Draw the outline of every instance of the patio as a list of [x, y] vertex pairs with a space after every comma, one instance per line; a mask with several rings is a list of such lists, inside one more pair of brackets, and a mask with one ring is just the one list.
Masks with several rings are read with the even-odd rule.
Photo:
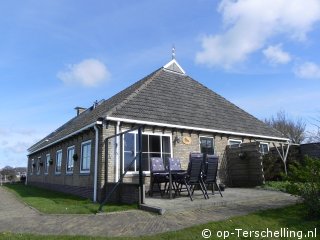
[[[253, 204], [261, 201], [266, 202], [276, 202], [277, 200], [282, 201], [287, 199], [289, 203], [291, 200], [292, 202], [293, 196], [289, 194], [277, 191], [265, 190], [257, 188], [227, 188], [222, 192], [223, 196], [222, 198], [216, 190], [215, 195], [212, 195], [210, 190], [209, 192], [209, 199], [204, 199], [204, 197], [200, 190], [194, 192], [194, 200], [190, 202], [190, 198], [186, 194], [186, 193], [173, 199], [169, 199], [167, 195], [161, 198], [160, 194], [156, 194], [152, 197], [146, 196], [145, 200], [145, 204], [143, 204], [142, 209], [160, 214], [176, 212], [191, 211], [199, 209], [206, 209], [208, 208], [225, 206], [226, 207], [240, 204], [244, 203], [248, 204], [252, 203]], [[298, 201], [298, 197], [296, 200]]]

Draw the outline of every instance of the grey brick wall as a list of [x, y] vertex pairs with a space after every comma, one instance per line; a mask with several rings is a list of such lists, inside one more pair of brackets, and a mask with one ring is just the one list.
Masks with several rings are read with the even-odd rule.
[[[28, 183], [34, 185], [36, 182], [38, 186], [47, 187], [53, 190], [52, 186], [56, 186], [53, 189], [58, 190], [60, 189], [66, 192], [70, 189], [71, 193], [75, 193], [78, 191], [71, 191], [71, 189], [76, 188], [86, 188], [93, 188], [94, 166], [95, 130], [92, 128], [81, 133], [56, 144], [31, 155], [28, 158]], [[81, 143], [90, 140], [91, 140], [91, 154], [90, 173], [86, 174], [80, 173], [81, 151]], [[49, 165], [48, 174], [44, 174], [44, 165], [40, 167], [40, 174], [36, 174], [36, 169], [35, 167], [32, 175], [30, 170], [32, 166], [31, 162], [33, 158], [36, 162], [40, 156], [43, 163], [46, 161], [46, 154], [50, 154], [50, 158], [53, 160], [53, 164]], [[67, 148], [74, 145], [75, 147], [75, 152], [78, 156], [78, 160], [74, 162], [74, 169], [72, 174], [66, 172]], [[56, 158], [56, 152], [61, 149], [62, 151], [62, 155], [61, 174], [55, 174]], [[91, 196], [85, 196], [92, 199], [93, 195]], [[58, 184], [61, 187], [57, 187]]]

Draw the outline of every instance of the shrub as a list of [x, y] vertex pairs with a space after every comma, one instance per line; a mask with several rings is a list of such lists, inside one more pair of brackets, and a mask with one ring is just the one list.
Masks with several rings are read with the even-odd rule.
[[267, 154], [263, 156], [263, 160], [264, 176], [266, 181], [277, 181], [282, 180], [282, 173], [284, 172], [283, 168], [283, 164], [281, 158], [277, 155]]
[[24, 175], [20, 177], [20, 181], [21, 183], [25, 183], [26, 181], [26, 175], [25, 177]]
[[290, 168], [288, 179], [290, 183], [287, 187], [287, 191], [294, 194], [300, 195], [303, 199], [309, 211], [309, 216], [320, 217], [320, 159], [311, 158], [307, 156], [302, 163], [296, 163], [289, 166], [289, 170]]

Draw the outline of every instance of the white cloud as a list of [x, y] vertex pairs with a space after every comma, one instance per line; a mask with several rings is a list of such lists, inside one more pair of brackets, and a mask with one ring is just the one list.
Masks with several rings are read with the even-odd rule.
[[289, 53], [283, 51], [280, 44], [273, 46], [269, 46], [269, 47], [263, 50], [263, 53], [270, 63], [275, 64], [285, 64], [291, 61], [291, 57]]
[[[47, 134], [49, 130], [45, 130], [43, 133], [38, 130], [33, 130], [33, 128], [27, 129], [29, 128], [24, 128], [18, 129], [8, 127], [6, 128], [2, 128], [2, 130], [5, 134], [5, 138], [1, 138], [0, 145], [0, 168], [7, 166], [26, 166], [27, 160], [27, 153], [28, 155], [27, 149], [37, 141], [37, 139], [40, 139]], [[0, 132], [1, 134], [1, 127]]]
[[73, 85], [74, 84], [80, 84], [86, 87], [94, 87], [106, 81], [110, 78], [110, 73], [105, 65], [101, 61], [94, 59], [85, 59], [79, 63], [70, 65], [68, 65], [66, 70], [58, 73], [57, 77], [65, 83]]
[[320, 0], [226, 0], [222, 0], [219, 6], [218, 10], [222, 15], [225, 28], [225, 32], [221, 34], [204, 36], [202, 39], [202, 51], [198, 52], [196, 56], [196, 63], [205, 64], [209, 66], [221, 66], [225, 68], [230, 68], [235, 64], [243, 61], [247, 59], [248, 55], [264, 47], [268, 40], [272, 37], [281, 34], [300, 41], [306, 39], [306, 35], [312, 28], [315, 23], [320, 20]]
[[296, 68], [294, 71], [295, 75], [299, 77], [299, 78], [310, 79], [320, 79], [320, 65], [318, 65], [312, 62], [306, 62]]
[[9, 146], [4, 149], [12, 153], [26, 153], [28, 148], [31, 146], [30, 142], [25, 142], [19, 141], [15, 143], [14, 144], [14, 145]]

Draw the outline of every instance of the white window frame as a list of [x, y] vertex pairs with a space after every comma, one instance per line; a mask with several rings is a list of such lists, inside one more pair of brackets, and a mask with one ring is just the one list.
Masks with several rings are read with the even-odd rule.
[[[80, 168], [80, 173], [90, 173], [90, 169], [92, 154], [91, 147], [92, 149], [92, 144], [91, 142], [93, 141], [89, 140], [88, 141], [82, 142], [81, 145], [81, 153]], [[87, 169], [83, 170], [82, 168], [83, 162], [83, 146], [86, 145], [87, 145], [90, 144], [90, 149], [89, 164], [89, 169]]]
[[268, 149], [266, 153], [264, 151], [263, 153], [261, 152], [261, 148], [260, 147], [260, 152], [263, 154], [261, 155], [264, 155], [268, 153], [269, 151], [269, 143], [265, 142], [260, 142], [260, 145], [267, 145], [267, 149]]
[[213, 146], [214, 154], [216, 154], [215, 149], [215, 138], [212, 136], [199, 136], [199, 148], [199, 152], [201, 152], [201, 140], [200, 139], [203, 138], [211, 138], [213, 141]]
[[48, 175], [50, 162], [50, 154], [46, 154], [45, 164], [44, 162], [45, 165], [44, 172], [45, 175]]
[[[67, 152], [66, 165], [66, 173], [68, 174], [72, 174], [74, 169], [74, 163], [73, 156], [75, 153], [75, 146], [73, 145], [74, 146], [70, 146], [67, 148]], [[73, 153], [71, 157], [72, 165], [72, 170], [68, 171], [68, 168], [70, 159], [69, 152], [71, 150], [73, 150]]]
[[37, 159], [36, 168], [36, 175], [40, 175], [41, 170], [40, 167], [41, 156], [40, 155]]
[[237, 145], [238, 144], [230, 144], [230, 142], [238, 142], [239, 144], [239, 146], [238, 146], [239, 148], [242, 142], [242, 140], [236, 139], [229, 139], [228, 141], [228, 145], [232, 148], [231, 146], [233, 145]]
[[[55, 168], [55, 174], [61, 174], [62, 168], [62, 153], [63, 155], [62, 150], [61, 148], [60, 150], [56, 151], [56, 155]], [[58, 161], [58, 154], [60, 154], [61, 153], [60, 165], [59, 163], [60, 167], [60, 171], [57, 171]]]
[[[158, 132], [143, 132], [142, 135], [151, 135], [160, 136], [160, 156], [162, 159], [162, 152], [163, 154], [162, 147], [162, 136], [164, 136], [169, 137], [170, 145], [170, 157], [174, 156], [173, 155], [172, 140], [172, 134], [165, 133], [165, 134]], [[121, 170], [123, 174], [124, 170], [124, 137], [122, 137], [122, 150], [121, 148], [122, 156], [122, 164]], [[136, 146], [136, 136], [138, 133], [138, 131], [127, 132], [135, 135], [134, 140], [134, 155], [135, 157], [137, 153]], [[127, 174], [131, 174], [134, 175], [139, 173], [137, 169], [136, 168], [136, 161], [133, 168], [137, 170], [135, 171], [128, 171]], [[143, 171], [144, 174], [150, 174], [150, 171]], [[147, 153], [151, 153], [153, 152], [149, 152]]]

